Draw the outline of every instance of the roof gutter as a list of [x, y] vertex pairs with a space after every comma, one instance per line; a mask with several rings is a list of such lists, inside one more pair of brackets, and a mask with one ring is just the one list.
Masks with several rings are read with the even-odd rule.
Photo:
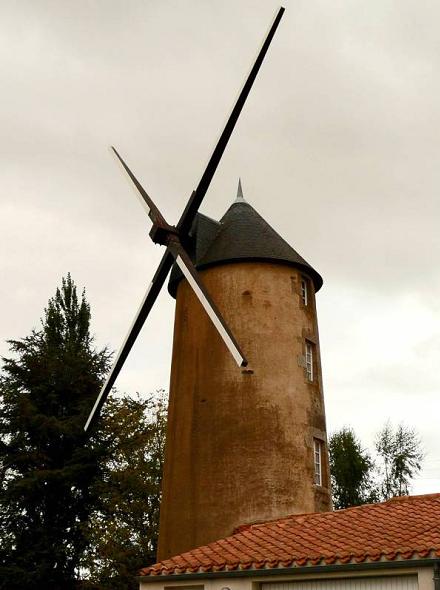
[[440, 563], [438, 559], [430, 558], [426, 559], [400, 560], [399, 561], [360, 563], [352, 563], [335, 565], [311, 566], [282, 568], [260, 569], [236, 570], [212, 572], [203, 572], [183, 574], [139, 576], [138, 580], [144, 584], [149, 583], [191, 580], [201, 580], [217, 578], [257, 577], [308, 574], [314, 574], [366, 570], [375, 570], [392, 569], [414, 567], [434, 567], [434, 590], [440, 590]]

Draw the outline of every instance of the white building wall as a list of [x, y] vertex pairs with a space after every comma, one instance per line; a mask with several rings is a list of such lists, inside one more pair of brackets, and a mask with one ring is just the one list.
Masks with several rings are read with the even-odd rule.
[[263, 583], [260, 590], [418, 590], [418, 579], [417, 575], [413, 575], [397, 576], [384, 576], [360, 578], [333, 579], [301, 581]]
[[398, 573], [394, 570], [384, 570], [380, 572], [369, 570], [335, 572], [324, 574], [297, 574], [290, 576], [284, 574], [280, 581], [280, 574], [269, 577], [258, 576], [257, 571], [255, 576], [212, 578], [193, 580], [160, 581], [160, 577], [155, 577], [153, 581], [141, 582], [139, 590], [434, 590], [433, 566], [417, 568], [402, 568]]

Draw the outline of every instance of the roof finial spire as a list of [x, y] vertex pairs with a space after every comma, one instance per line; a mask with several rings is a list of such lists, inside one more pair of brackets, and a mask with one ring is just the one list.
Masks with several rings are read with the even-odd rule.
[[241, 178], [239, 178], [238, 186], [237, 191], [237, 195], [234, 203], [245, 202], [244, 195], [243, 197], [243, 192], [241, 182]]

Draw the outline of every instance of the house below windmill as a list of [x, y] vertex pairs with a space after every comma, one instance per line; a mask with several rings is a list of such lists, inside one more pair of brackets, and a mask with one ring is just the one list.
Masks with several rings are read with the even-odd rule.
[[393, 498], [387, 502], [322, 513], [296, 514], [272, 521], [242, 526], [230, 536], [163, 561], [141, 571], [140, 590], [440, 590], [440, 493], [421, 496]]

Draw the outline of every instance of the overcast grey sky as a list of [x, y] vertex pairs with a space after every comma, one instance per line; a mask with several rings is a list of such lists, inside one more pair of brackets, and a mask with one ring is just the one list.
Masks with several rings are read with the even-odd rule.
[[[344, 425], [351, 425], [369, 447], [386, 418], [418, 428], [427, 453], [424, 470], [413, 489], [414, 493], [440, 491], [440, 435], [438, 426], [440, 381], [440, 239], [438, 230], [440, 175], [440, 3], [427, 0], [288, 0], [286, 13], [201, 210], [212, 217], [220, 217], [234, 198], [239, 174], [246, 198], [325, 278], [318, 302], [328, 427], [330, 432]], [[268, 0], [176, 1], [158, 0], [32, 1], [2, 2], [0, 9], [0, 121], [2, 140], [0, 146], [1, 354], [7, 354], [5, 339], [26, 336], [37, 323], [62, 276], [70, 271], [79, 288], [85, 286], [91, 303], [97, 344], [118, 349], [163, 252], [148, 239], [149, 221], [107, 147], [114, 143], [172, 224], [176, 222], [201, 173], [278, 5]], [[163, 292], [118, 381], [119, 390], [148, 392], [168, 385], [173, 319], [173, 300]]]

